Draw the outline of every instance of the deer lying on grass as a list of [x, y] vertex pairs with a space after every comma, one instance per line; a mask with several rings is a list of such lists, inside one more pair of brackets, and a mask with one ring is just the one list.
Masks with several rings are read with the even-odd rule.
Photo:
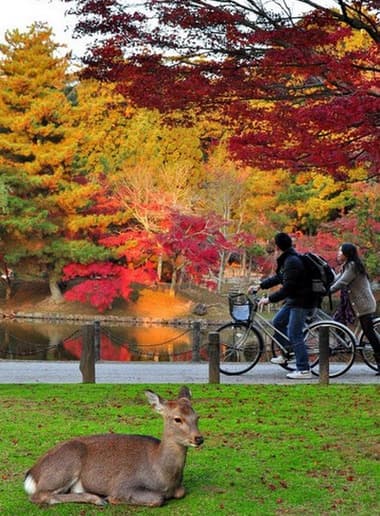
[[107, 434], [74, 438], [57, 445], [40, 458], [34, 466], [26, 473], [24, 487], [32, 502], [39, 504], [53, 504], [69, 502], [90, 503], [97, 505], [124, 503], [151, 506], [160, 506], [169, 498], [182, 498], [185, 494], [182, 480], [188, 447], [199, 447], [204, 440], [198, 429], [198, 417], [190, 403], [191, 394], [187, 387], [182, 387], [176, 400], [166, 401], [152, 391], [145, 391], [148, 401], [156, 411], [162, 414], [164, 421], [164, 427], [161, 441], [151, 436], [114, 434]]

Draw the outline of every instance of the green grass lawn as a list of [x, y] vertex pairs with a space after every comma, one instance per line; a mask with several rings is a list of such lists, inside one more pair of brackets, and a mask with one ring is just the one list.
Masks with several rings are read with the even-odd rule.
[[104, 385], [82, 384], [78, 385], [0, 385], [1, 422], [0, 451], [1, 474], [0, 493], [0, 514], [4, 516], [35, 515], [56, 515], [71, 516], [136, 514], [203, 515], [346, 515], [367, 516], [377, 514], [380, 506], [379, 488], [380, 482], [379, 387], [374, 385], [337, 385], [325, 387], [316, 385], [275, 386], [259, 385], [241, 386], [219, 385], [192, 385], [193, 405], [201, 417], [200, 428], [206, 439], [201, 449], [190, 449], [184, 475], [187, 496], [183, 499], [170, 501], [163, 507], [154, 509], [124, 506], [108, 506], [104, 508], [80, 504], [67, 504], [42, 509], [30, 503], [23, 489], [23, 474], [40, 455], [57, 442], [72, 436], [106, 432], [141, 433], [160, 436], [162, 425], [160, 416], [152, 411], [144, 395], [145, 388], [149, 388], [168, 398], [177, 395], [178, 385]]

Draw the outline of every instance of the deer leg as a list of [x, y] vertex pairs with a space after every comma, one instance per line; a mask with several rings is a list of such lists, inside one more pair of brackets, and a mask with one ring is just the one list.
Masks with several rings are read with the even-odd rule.
[[185, 486], [179, 486], [175, 491], [173, 497], [173, 498], [178, 499], [185, 497], [186, 491], [184, 487]]
[[61, 494], [53, 495], [49, 504], [66, 503], [70, 502], [79, 503], [90, 503], [98, 506], [102, 506], [107, 505], [107, 501], [103, 498], [95, 494], [89, 493], [83, 492], [85, 493], [73, 493]]
[[90, 503], [95, 505], [102, 506], [106, 505], [107, 503], [105, 499], [97, 495], [90, 493], [82, 492], [84, 493], [67, 493], [63, 494], [47, 492], [38, 492], [30, 497], [30, 501], [37, 504], [42, 505], [51, 505], [63, 503]]
[[107, 502], [111, 504], [115, 504], [126, 503], [132, 505], [141, 505], [145, 506], [154, 507], [162, 506], [165, 502], [165, 498], [162, 494], [158, 492], [152, 491], [142, 488], [135, 487], [133, 488], [129, 488], [116, 496], [112, 496], [112, 495], [107, 498]]

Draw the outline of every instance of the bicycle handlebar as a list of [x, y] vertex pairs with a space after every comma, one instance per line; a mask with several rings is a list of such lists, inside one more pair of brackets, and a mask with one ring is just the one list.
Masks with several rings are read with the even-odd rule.
[[247, 289], [247, 294], [248, 296], [257, 297], [258, 293], [260, 290], [260, 286], [252, 286]]

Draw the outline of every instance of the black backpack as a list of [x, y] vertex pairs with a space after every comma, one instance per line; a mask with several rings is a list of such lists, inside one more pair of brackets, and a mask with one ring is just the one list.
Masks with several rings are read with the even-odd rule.
[[316, 298], [322, 299], [325, 295], [329, 294], [330, 308], [332, 310], [332, 304], [331, 295], [329, 291], [329, 288], [334, 281], [335, 275], [333, 270], [325, 259], [318, 255], [311, 252], [307, 252], [299, 256], [301, 256], [306, 272], [306, 276], [310, 282], [311, 289]]

